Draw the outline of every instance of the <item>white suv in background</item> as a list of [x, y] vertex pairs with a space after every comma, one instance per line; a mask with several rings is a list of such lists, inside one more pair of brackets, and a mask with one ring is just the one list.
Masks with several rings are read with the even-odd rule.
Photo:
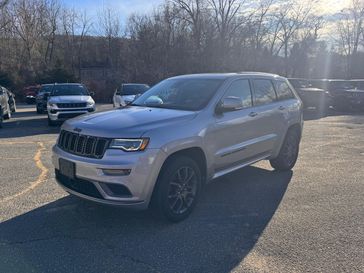
[[95, 103], [86, 87], [84, 85], [77, 83], [65, 83], [63, 84], [54, 84], [47, 103], [48, 123], [51, 126], [58, 122], [81, 115], [87, 113], [96, 111]]
[[142, 84], [130, 83], [128, 84], [123, 84], [118, 88], [116, 90], [113, 97], [113, 106], [116, 107], [125, 106], [130, 103], [134, 101], [137, 97], [143, 94], [150, 88], [147, 84]]

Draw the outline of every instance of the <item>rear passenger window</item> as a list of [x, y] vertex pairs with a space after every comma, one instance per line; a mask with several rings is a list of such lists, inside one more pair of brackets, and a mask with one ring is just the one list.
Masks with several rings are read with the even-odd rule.
[[250, 85], [248, 80], [235, 80], [230, 86], [224, 96], [224, 98], [229, 97], [235, 97], [240, 98], [242, 102], [243, 108], [247, 108], [252, 106], [252, 97], [251, 92]]
[[294, 97], [293, 93], [291, 89], [287, 83], [283, 81], [277, 81], [276, 86], [278, 87], [276, 88], [278, 99], [281, 100], [285, 100], [294, 98]]
[[253, 80], [255, 89], [254, 96], [254, 104], [257, 105], [263, 105], [268, 104], [275, 101], [276, 100], [276, 96], [272, 82], [269, 80], [261, 79]]

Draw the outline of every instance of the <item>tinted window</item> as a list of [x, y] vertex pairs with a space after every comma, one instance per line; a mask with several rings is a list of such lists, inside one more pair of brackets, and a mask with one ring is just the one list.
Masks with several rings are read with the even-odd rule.
[[123, 85], [118, 89], [117, 94], [118, 95], [137, 95], [145, 93], [149, 88], [149, 86], [148, 85], [140, 84], [125, 84], [127, 85]]
[[53, 96], [71, 96], [76, 95], [74, 96], [80, 95], [84, 95], [88, 96], [89, 94], [86, 88], [82, 85], [75, 84], [75, 85], [68, 84], [66, 85], [55, 85], [50, 95]]
[[241, 99], [243, 107], [245, 108], [253, 106], [252, 105], [252, 98], [250, 86], [248, 80], [235, 80], [230, 86], [224, 96], [225, 97], [235, 97]]
[[254, 91], [254, 101], [255, 105], [262, 105], [270, 103], [276, 100], [276, 96], [272, 82], [269, 80], [261, 79], [263, 80], [258, 79], [253, 81], [255, 90]]
[[285, 100], [289, 99], [294, 98], [294, 96], [291, 89], [287, 83], [283, 81], [277, 81], [277, 85], [276, 83], [277, 88], [276, 89], [279, 101], [280, 100]]
[[167, 79], [154, 86], [137, 99], [136, 99], [132, 105], [173, 109], [188, 110], [197, 111], [195, 110], [200, 110], [207, 105], [216, 92], [223, 80], [219, 79], [195, 79], [178, 78], [176, 79]]

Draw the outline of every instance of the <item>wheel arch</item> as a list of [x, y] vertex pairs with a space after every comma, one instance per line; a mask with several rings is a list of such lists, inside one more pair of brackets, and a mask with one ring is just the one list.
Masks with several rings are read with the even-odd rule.
[[205, 184], [207, 180], [207, 161], [206, 156], [204, 152], [201, 147], [195, 146], [193, 147], [185, 148], [176, 151], [167, 156], [164, 161], [158, 175], [152, 192], [150, 201], [152, 201], [148, 204], [151, 205], [153, 202], [154, 197], [158, 187], [158, 182], [160, 178], [161, 175], [165, 169], [168, 163], [169, 162], [174, 158], [181, 156], [189, 157], [190, 158], [196, 162], [200, 168], [201, 174], [202, 174], [203, 184]]

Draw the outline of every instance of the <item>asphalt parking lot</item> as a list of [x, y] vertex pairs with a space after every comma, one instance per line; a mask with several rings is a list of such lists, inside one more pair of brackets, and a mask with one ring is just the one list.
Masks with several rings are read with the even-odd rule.
[[[34, 107], [24, 106], [0, 129], [0, 272], [364, 272], [364, 115], [334, 115], [318, 119], [309, 115], [305, 124], [299, 160], [292, 172], [273, 172], [267, 162], [262, 162], [219, 179], [206, 187], [200, 204], [187, 220], [178, 224], [169, 224], [154, 218], [150, 211], [137, 212], [93, 204], [68, 195], [56, 185], [51, 162], [51, 147], [55, 143], [59, 127], [47, 127], [46, 115], [36, 115]], [[99, 108], [106, 109], [111, 106], [106, 105]]]

